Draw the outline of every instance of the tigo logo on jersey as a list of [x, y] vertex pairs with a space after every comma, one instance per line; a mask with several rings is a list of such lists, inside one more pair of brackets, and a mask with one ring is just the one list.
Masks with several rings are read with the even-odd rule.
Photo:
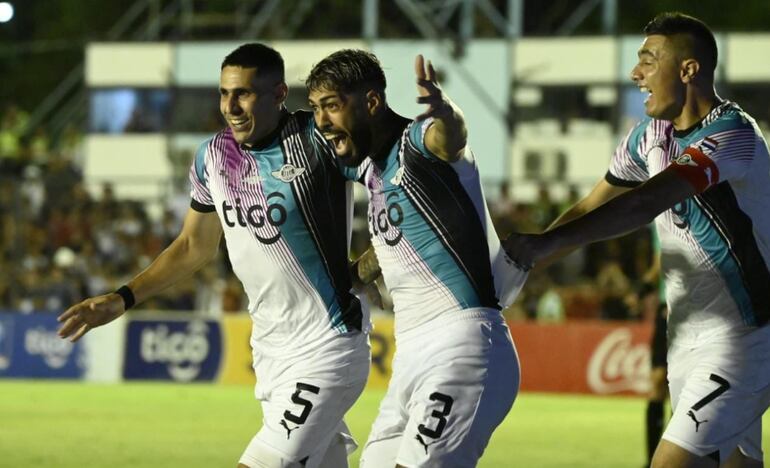
[[278, 170], [271, 173], [274, 177], [284, 182], [289, 183], [301, 175], [305, 172], [305, 168], [296, 167], [290, 164], [285, 164]]

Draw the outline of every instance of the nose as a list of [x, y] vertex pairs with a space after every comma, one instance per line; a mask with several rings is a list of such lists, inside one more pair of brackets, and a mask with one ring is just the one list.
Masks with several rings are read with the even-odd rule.
[[639, 67], [637, 63], [632, 69], [630, 73], [630, 79], [635, 83], [641, 80], [642, 76]]
[[237, 115], [240, 113], [241, 109], [238, 103], [237, 97], [232, 95], [228, 96], [223, 96], [222, 101], [223, 99], [223, 109], [225, 114], [230, 115]]
[[318, 108], [314, 114], [316, 124], [319, 128], [323, 129], [331, 126], [331, 122], [329, 121], [327, 112], [322, 109]]

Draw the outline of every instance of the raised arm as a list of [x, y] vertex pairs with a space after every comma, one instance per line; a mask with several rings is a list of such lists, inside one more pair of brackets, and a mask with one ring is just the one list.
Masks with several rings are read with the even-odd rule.
[[62, 324], [58, 332], [60, 337], [76, 341], [91, 329], [113, 321], [125, 312], [132, 304], [126, 302], [126, 297], [140, 303], [195, 272], [215, 256], [222, 233], [221, 225], [215, 212], [202, 213], [189, 208], [180, 235], [144, 270], [128, 283], [121, 291], [122, 295], [115, 292], [89, 298], [67, 309], [58, 319]]
[[416, 118], [420, 120], [431, 118], [435, 119], [425, 133], [424, 142], [427, 149], [437, 157], [448, 162], [454, 162], [460, 159], [467, 144], [467, 131], [462, 111], [447, 97], [438, 84], [435, 70], [430, 61], [426, 64], [422, 55], [417, 55], [415, 62], [415, 70], [417, 78], [417, 88], [419, 96], [416, 102], [429, 105], [428, 110]]

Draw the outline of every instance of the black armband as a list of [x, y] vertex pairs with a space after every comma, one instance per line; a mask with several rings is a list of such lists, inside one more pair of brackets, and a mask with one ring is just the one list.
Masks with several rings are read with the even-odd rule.
[[114, 292], [121, 296], [124, 302], [124, 309], [128, 310], [135, 305], [135, 297], [132, 290], [126, 285], [123, 285]]

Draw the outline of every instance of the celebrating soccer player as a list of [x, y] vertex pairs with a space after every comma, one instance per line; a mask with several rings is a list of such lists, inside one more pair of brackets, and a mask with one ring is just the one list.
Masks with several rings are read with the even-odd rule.
[[418, 102], [428, 105], [425, 113], [413, 120], [398, 115], [386, 104], [386, 79], [376, 56], [361, 50], [342, 50], [327, 57], [313, 68], [306, 82], [317, 125], [332, 144], [349, 177], [364, 184], [369, 196], [368, 219], [373, 247], [394, 304], [397, 347], [390, 384], [362, 456], [361, 467], [475, 466], [490, 438], [513, 404], [519, 385], [519, 363], [510, 335], [501, 313], [501, 304], [510, 302], [527, 274], [507, 263], [486, 208], [475, 160], [467, 145], [467, 134], [462, 113], [439, 88], [433, 66], [419, 55], [416, 60]]
[[770, 216], [770, 159], [767, 145], [754, 120], [735, 103], [717, 97], [713, 84], [718, 52], [713, 32], [700, 20], [678, 13], [663, 13], [654, 18], [644, 29], [646, 36], [638, 52], [638, 61], [630, 77], [647, 96], [645, 108], [648, 117], [631, 130], [616, 150], [607, 173], [589, 195], [564, 214], [556, 227], [541, 235], [513, 235], [503, 244], [514, 260], [529, 265], [564, 249], [620, 235], [655, 220], [661, 243], [661, 265], [668, 307], [668, 378], [674, 413], [654, 454], [652, 467], [762, 466], [761, 419], [770, 402], [770, 327], [766, 326], [770, 313]]
[[245, 44], [228, 55], [222, 64], [220, 79], [220, 108], [228, 127], [200, 146], [190, 171], [192, 199], [180, 236], [145, 270], [116, 292], [85, 300], [62, 313], [60, 335], [76, 340], [93, 328], [112, 321], [136, 303], [141, 302], [196, 271], [216, 254], [223, 231], [233, 268], [243, 284], [250, 301], [249, 312], [254, 322], [251, 340], [255, 372], [258, 378], [255, 394], [261, 400], [264, 424], [243, 453], [239, 466], [252, 468], [315, 467], [347, 467], [347, 449], [354, 445], [342, 418], [363, 390], [369, 372], [368, 318], [363, 316], [360, 301], [352, 294], [347, 251], [349, 197], [334, 155], [307, 112], [288, 113], [284, 106], [288, 89], [284, 79], [284, 63], [278, 52], [261, 44]]

